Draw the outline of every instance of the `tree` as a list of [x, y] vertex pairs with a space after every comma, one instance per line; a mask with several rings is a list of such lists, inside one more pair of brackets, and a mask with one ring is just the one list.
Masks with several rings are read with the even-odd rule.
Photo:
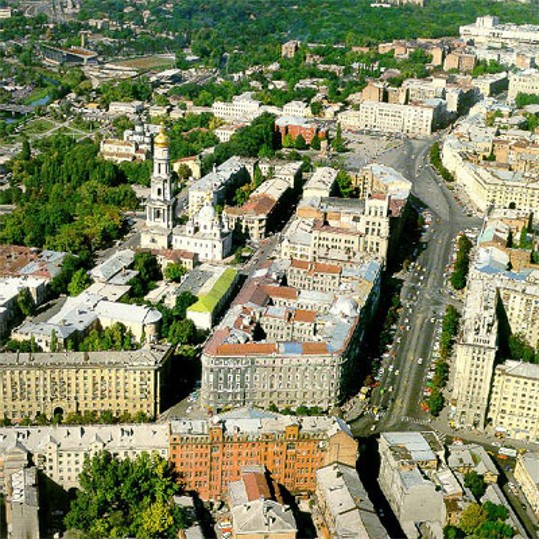
[[477, 528], [483, 523], [487, 520], [487, 513], [480, 505], [476, 503], [472, 503], [462, 512], [461, 517], [459, 523], [459, 528], [463, 530], [467, 535], [472, 535]]
[[430, 409], [430, 413], [435, 417], [437, 417], [442, 409], [444, 404], [444, 398], [442, 394], [439, 390], [433, 390], [428, 400], [428, 405]]
[[122, 537], [131, 536], [145, 538], [155, 537], [170, 538], [177, 537], [178, 530], [184, 527], [185, 521], [182, 512], [172, 501], [173, 496], [181, 492], [176, 476], [167, 461], [155, 453], [150, 455], [144, 452], [133, 460], [127, 459], [122, 460], [103, 450], [92, 457], [86, 457], [79, 479], [80, 487], [65, 518], [66, 528], [74, 530], [78, 530], [92, 537]]
[[315, 135], [312, 139], [310, 145], [311, 148], [315, 150], [320, 150], [321, 148], [321, 142], [319, 137], [317, 136], [319, 135]]
[[169, 280], [176, 282], [181, 282], [183, 276], [187, 273], [187, 269], [180, 263], [171, 263], [166, 266], [165, 271], [165, 277]]
[[294, 143], [294, 147], [298, 150], [304, 150], [308, 147], [307, 146], [305, 139], [300, 133], [295, 139]]
[[184, 180], [185, 180], [191, 177], [192, 173], [191, 169], [187, 164], [183, 163], [178, 167], [177, 175], [178, 174], [179, 179]]
[[350, 175], [344, 170], [340, 170], [337, 175], [336, 180], [339, 190], [340, 196], [344, 198], [349, 198], [353, 190], [352, 181]]
[[83, 292], [87, 288], [92, 284], [92, 279], [85, 270], [81, 268], [74, 273], [72, 278], [68, 286], [68, 291], [71, 296], [77, 296]]
[[294, 140], [290, 134], [288, 133], [286, 133], [283, 139], [282, 146], [285, 148], [289, 148], [294, 147]]
[[342, 152], [346, 151], [346, 147], [343, 140], [342, 135], [342, 131], [341, 124], [337, 122], [336, 132], [335, 136], [331, 144], [333, 149], [338, 152]]
[[184, 291], [179, 294], [176, 299], [175, 306], [173, 310], [174, 316], [183, 319], [186, 317], [186, 311], [189, 306], [197, 302], [199, 298], [188, 291]]
[[168, 342], [174, 346], [179, 345], [191, 344], [196, 339], [196, 330], [193, 320], [185, 319], [183, 320], [175, 320], [170, 326], [168, 333]]
[[323, 110], [323, 106], [321, 102], [319, 101], [312, 101], [310, 105], [311, 113], [315, 116], [319, 116]]
[[147, 285], [150, 283], [161, 279], [162, 275], [160, 267], [156, 257], [148, 252], [136, 252], [133, 265], [134, 269], [139, 272], [139, 276], [143, 283]]
[[508, 235], [507, 243], [506, 244], [507, 248], [512, 248], [513, 246], [513, 233], [512, 229], [510, 229]]
[[29, 161], [31, 158], [31, 149], [30, 144], [28, 138], [24, 137], [22, 143], [22, 148], [19, 157], [22, 161]]
[[472, 471], [465, 474], [464, 479], [464, 486], [471, 489], [470, 490], [478, 501], [482, 497], [486, 490], [486, 486], [483, 475], [481, 475], [474, 471]]
[[36, 306], [33, 298], [28, 288], [24, 288], [18, 293], [17, 298], [17, 305], [22, 314], [26, 317], [34, 314]]

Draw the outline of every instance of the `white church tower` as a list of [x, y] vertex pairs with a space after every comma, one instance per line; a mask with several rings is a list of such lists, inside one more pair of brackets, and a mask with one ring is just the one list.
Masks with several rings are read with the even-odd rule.
[[174, 194], [175, 186], [171, 179], [169, 151], [170, 141], [162, 126], [160, 131], [153, 141], [153, 171], [151, 181], [151, 190], [146, 207], [146, 226], [142, 233], [141, 242], [142, 247], [159, 249], [170, 248], [172, 241], [172, 230], [174, 226], [175, 206], [176, 202]]

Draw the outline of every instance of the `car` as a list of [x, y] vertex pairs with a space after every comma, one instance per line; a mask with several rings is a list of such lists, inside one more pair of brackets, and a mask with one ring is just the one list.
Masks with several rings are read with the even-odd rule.
[[376, 425], [372, 425], [370, 429], [371, 433], [372, 432], [376, 430]]
[[424, 364], [423, 363], [423, 358], [419, 357], [421, 358], [418, 358], [417, 364], [420, 365]]
[[400, 371], [398, 368], [395, 372], [395, 376], [399, 376], [400, 372]]
[[410, 326], [408, 326], [410, 325], [406, 326], [406, 331], [409, 331], [410, 330]]

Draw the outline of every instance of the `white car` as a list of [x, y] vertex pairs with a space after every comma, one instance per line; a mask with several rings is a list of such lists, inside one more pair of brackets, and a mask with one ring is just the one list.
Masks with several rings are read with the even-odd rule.
[[422, 365], [423, 363], [423, 358], [420, 357], [417, 362], [418, 365]]

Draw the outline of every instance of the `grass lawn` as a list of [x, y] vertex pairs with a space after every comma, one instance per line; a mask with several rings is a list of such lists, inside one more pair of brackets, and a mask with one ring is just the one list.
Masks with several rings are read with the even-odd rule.
[[23, 129], [24, 133], [28, 135], [41, 134], [46, 132], [53, 128], [55, 125], [54, 123], [48, 120], [44, 119], [37, 119], [29, 122], [25, 125]]

